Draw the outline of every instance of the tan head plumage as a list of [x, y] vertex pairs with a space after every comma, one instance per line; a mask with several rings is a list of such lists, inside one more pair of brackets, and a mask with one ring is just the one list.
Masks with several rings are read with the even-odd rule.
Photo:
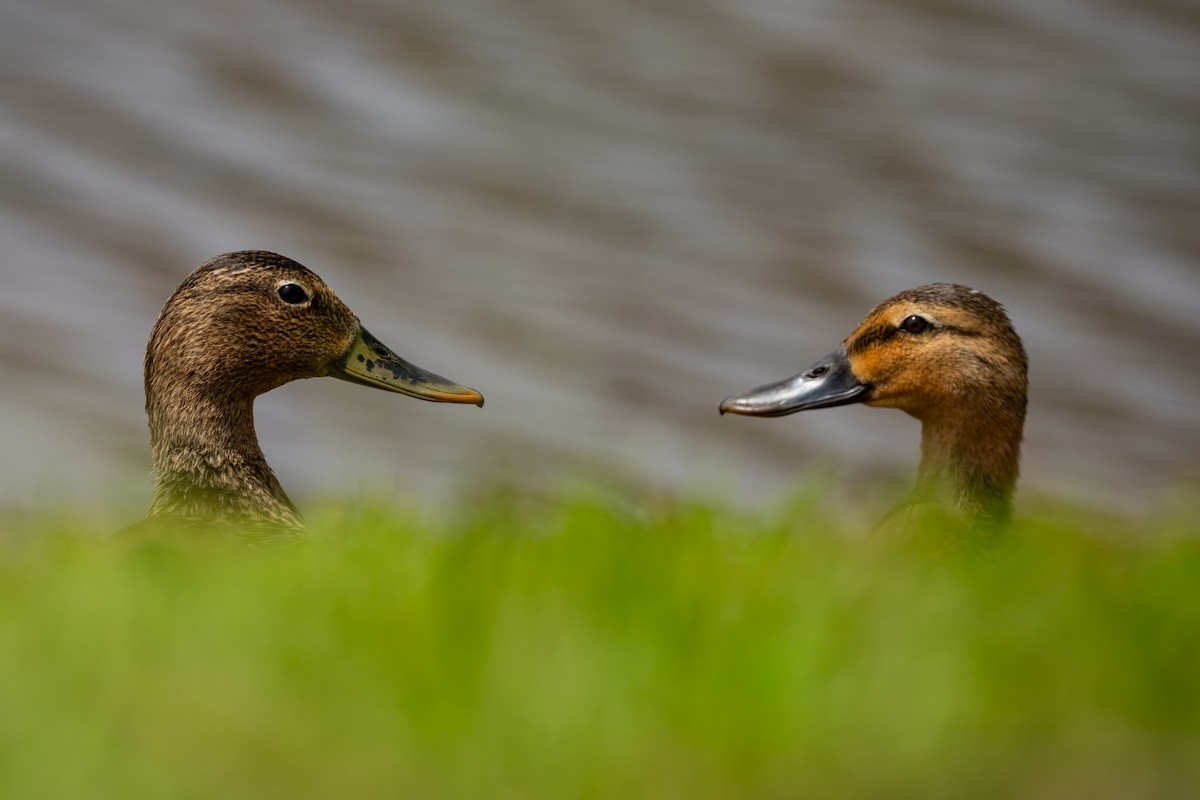
[[918, 497], [938, 499], [953, 510], [973, 519], [1000, 520], [1008, 516], [1018, 471], [1027, 399], [1027, 358], [1022, 344], [1002, 306], [981, 292], [958, 284], [936, 283], [901, 292], [873, 308], [838, 349], [791, 378], [731, 396], [721, 403], [721, 411], [756, 416], [779, 416], [799, 411], [854, 403], [899, 408], [923, 421], [922, 456], [917, 489]]

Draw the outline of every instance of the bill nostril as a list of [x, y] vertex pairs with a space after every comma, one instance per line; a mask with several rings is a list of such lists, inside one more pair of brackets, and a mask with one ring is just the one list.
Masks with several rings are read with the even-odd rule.
[[805, 377], [811, 379], [819, 377], [825, 374], [829, 371], [829, 365], [821, 365], [811, 369], [806, 373]]

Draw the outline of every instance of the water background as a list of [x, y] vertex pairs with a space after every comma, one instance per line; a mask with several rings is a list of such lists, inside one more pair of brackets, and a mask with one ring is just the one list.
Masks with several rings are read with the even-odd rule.
[[852, 406], [773, 420], [718, 417], [716, 405], [728, 393], [792, 374], [834, 347], [876, 302], [908, 286], [948, 279], [980, 288], [1006, 304], [1032, 358], [1032, 390], [1022, 493], [1069, 494], [1118, 510], [1151, 508], [1200, 477], [1200, 9], [1170, 0], [883, 2], [469, 0], [421, 3], [212, 0], [173, 5], [149, 0], [5, 0], [0, 14], [0, 503], [143, 503], [150, 492], [141, 378], [143, 344], [162, 302], [193, 267], [221, 251], [275, 249], [315, 269], [383, 341], [414, 362], [483, 391], [486, 408], [439, 406], [329, 380], [298, 381], [258, 401], [258, 430], [269, 458], [295, 500], [376, 490], [437, 508], [495, 481], [537, 490], [589, 476], [617, 474], [649, 488], [709, 493], [747, 504], [779, 498], [814, 469], [833, 468], [848, 494], [915, 465], [919, 426], [901, 413]]

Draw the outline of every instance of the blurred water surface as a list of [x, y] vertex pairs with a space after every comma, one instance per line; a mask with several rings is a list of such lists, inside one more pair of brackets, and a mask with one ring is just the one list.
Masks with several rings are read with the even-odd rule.
[[429, 405], [331, 380], [294, 383], [259, 400], [259, 436], [283, 483], [296, 497], [374, 489], [435, 505], [482, 481], [541, 487], [583, 470], [614, 471], [651, 486], [702, 488], [750, 503], [777, 496], [818, 464], [842, 463], [847, 484], [916, 463], [917, 424], [902, 414], [851, 407], [769, 421], [717, 417], [716, 404], [727, 393], [791, 374], [834, 347], [876, 302], [903, 288], [940, 279], [970, 283], [1006, 303], [1031, 355], [1033, 380], [1023, 491], [1069, 492], [1117, 506], [1144, 507], [1200, 473], [1200, 11], [1171, 0], [888, 2], [741, 0], [437, 2], [202, 0], [184, 5], [137, 0], [10, 0], [0, 7], [0, 366], [0, 501], [15, 504], [149, 495], [140, 366], [145, 338], [162, 302], [192, 267], [221, 251], [275, 249], [317, 270], [382, 340], [416, 363], [484, 391], [485, 409]]

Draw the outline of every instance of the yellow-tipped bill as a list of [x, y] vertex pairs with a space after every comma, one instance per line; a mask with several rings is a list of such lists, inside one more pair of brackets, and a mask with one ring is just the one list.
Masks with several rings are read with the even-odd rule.
[[435, 402], [468, 403], [483, 407], [484, 399], [480, 393], [416, 366], [402, 359], [362, 327], [345, 355], [330, 365], [330, 375], [347, 381], [408, 395], [420, 399]]

